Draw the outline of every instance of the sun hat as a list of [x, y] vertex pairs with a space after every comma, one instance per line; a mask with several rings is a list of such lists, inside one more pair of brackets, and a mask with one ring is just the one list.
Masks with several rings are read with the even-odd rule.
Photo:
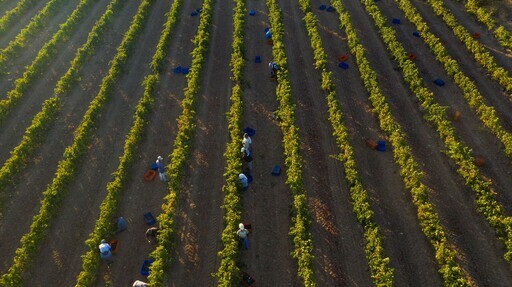
[[240, 223], [239, 225], [239, 229], [242, 230], [246, 229], [245, 228], [243, 223]]
[[241, 150], [242, 153], [245, 152], [245, 147], [242, 147]]
[[163, 160], [163, 157], [159, 156], [156, 158], [159, 160]]

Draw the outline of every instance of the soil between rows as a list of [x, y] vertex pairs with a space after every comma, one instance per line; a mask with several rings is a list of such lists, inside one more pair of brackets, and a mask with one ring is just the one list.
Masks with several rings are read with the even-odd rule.
[[[97, 94], [101, 80], [108, 68], [108, 61], [115, 55], [115, 49], [109, 49], [104, 46], [89, 63], [85, 65], [82, 73], [83, 78], [79, 85], [74, 89], [63, 99], [64, 103], [60, 117], [49, 132], [40, 150], [34, 157], [33, 162], [29, 164], [28, 168], [20, 174], [20, 179], [16, 185], [5, 189], [9, 199], [4, 203], [5, 208], [0, 223], [0, 236], [6, 239], [0, 246], [0, 254], [3, 254], [2, 270], [7, 269], [7, 264], [11, 264], [15, 249], [18, 247], [21, 236], [27, 232], [32, 221], [32, 217], [38, 212], [40, 206], [41, 194], [53, 178], [58, 162], [62, 157], [65, 147], [72, 143], [74, 130], [79, 123], [91, 100]], [[123, 34], [129, 25], [129, 20], [136, 11], [137, 3], [126, 5], [121, 16], [115, 20], [109, 33], [113, 33], [110, 39], [104, 42], [106, 44], [110, 41], [114, 41], [119, 44]], [[78, 182], [79, 190], [89, 190], [88, 186]], [[24, 114], [18, 114], [19, 118], [23, 118]], [[31, 102], [31, 98], [26, 101]]]
[[[13, 56], [9, 57], [9, 61], [6, 62], [5, 74], [0, 74], [0, 99], [5, 99], [8, 91], [11, 90], [14, 85], [15, 80], [23, 75], [25, 68], [31, 64], [39, 51], [52, 37], [59, 29], [59, 25], [65, 22], [68, 17], [76, 7], [79, 1], [74, 0], [61, 4], [57, 13], [48, 21], [45, 27], [41, 27], [35, 35], [31, 35], [26, 38], [28, 38], [24, 46], [20, 48], [20, 51], [15, 51]], [[0, 48], [2, 49], [6, 48], [8, 44], [7, 43]], [[103, 0], [92, 6], [98, 6], [98, 3], [102, 3]], [[19, 34], [15, 33], [12, 40]], [[86, 17], [81, 21], [87, 21]], [[81, 25], [77, 25], [78, 30]]]
[[[65, 45], [61, 45], [62, 52], [58, 54], [48, 67], [46, 72], [39, 77], [23, 95], [19, 102], [14, 107], [0, 126], [0, 162], [3, 163], [10, 157], [10, 151], [14, 149], [20, 142], [28, 126], [30, 126], [33, 118], [41, 109], [43, 102], [54, 95], [54, 88], [58, 81], [70, 67], [70, 63], [74, 58], [77, 50], [86, 40], [88, 34], [95, 22], [100, 17], [84, 17], [85, 22], [80, 24], [70, 39]], [[99, 1], [90, 11], [96, 15], [100, 15], [104, 13], [108, 1]], [[10, 90], [15, 87], [8, 85]], [[33, 57], [30, 61], [34, 61]], [[19, 117], [20, 113], [23, 117]]]
[[[302, 145], [304, 185], [313, 217], [312, 226], [315, 276], [319, 286], [372, 285], [363, 249], [362, 231], [353, 214], [341, 163], [330, 157], [338, 152], [327, 117], [325, 97], [320, 89], [319, 72], [314, 69], [309, 41], [296, 2], [281, 2], [285, 32], [285, 43], [293, 97], [297, 104], [296, 123], [300, 130]], [[228, 109], [231, 89], [229, 60], [231, 55], [232, 3], [216, 0], [210, 47], [202, 76], [201, 91], [197, 98], [197, 129], [176, 217], [177, 239], [168, 278], [168, 286], [212, 286], [216, 283], [211, 274], [217, 271], [219, 262], [217, 253], [221, 248], [223, 186], [224, 152], [228, 138], [225, 114]], [[450, 240], [459, 254], [458, 260], [476, 286], [512, 286], [511, 264], [503, 259], [504, 247], [475, 208], [473, 191], [469, 190], [456, 172], [456, 166], [441, 152], [444, 148], [435, 131], [425, 121], [414, 97], [410, 92], [360, 3], [343, 0], [349, 12], [395, 117], [402, 126], [415, 156], [426, 175], [424, 181], [431, 190], [431, 198]], [[278, 164], [283, 167], [282, 135], [271, 113], [278, 107], [275, 98], [275, 83], [268, 80], [267, 63], [272, 59], [270, 47], [265, 43], [263, 30], [268, 24], [265, 2], [247, 2], [247, 8], [256, 10], [256, 16], [247, 18], [246, 54], [245, 125], [255, 128], [254, 145], [254, 181], [249, 190], [242, 193], [243, 210], [242, 221], [253, 224], [249, 250], [241, 252], [242, 269], [255, 277], [259, 286], [300, 286], [295, 260], [289, 256], [293, 246], [289, 236], [291, 194], [285, 182], [286, 170], [278, 177], [270, 177], [271, 166]], [[395, 271], [395, 284], [399, 286], [440, 286], [441, 282], [431, 246], [420, 230], [410, 194], [404, 187], [392, 156], [393, 147], [383, 154], [364, 147], [364, 138], [386, 139], [372, 113], [354, 61], [349, 55], [349, 70], [338, 69], [336, 57], [341, 53], [348, 53], [345, 36], [338, 28], [338, 14], [315, 10], [324, 47], [329, 56], [329, 68], [333, 73], [360, 172], [378, 223], [384, 236], [384, 249]], [[117, 165], [126, 134], [131, 125], [133, 109], [142, 93], [140, 82], [149, 70], [147, 65], [156, 46], [170, 1], [156, 1], [150, 19], [118, 84], [117, 90], [106, 108], [90, 149], [69, 189], [61, 211], [48, 230], [48, 236], [25, 279], [27, 286], [43, 286], [49, 280], [63, 286], [72, 286], [81, 267], [80, 255], [86, 251], [84, 243], [98, 215], [98, 207], [104, 197], [105, 187]], [[157, 178], [152, 182], [143, 181], [142, 174], [158, 155], [164, 156], [167, 164], [177, 126], [176, 119], [182, 110], [179, 106], [186, 83], [185, 76], [172, 73], [175, 66], [190, 66], [191, 41], [200, 19], [189, 14], [201, 5], [199, 0], [185, 2], [169, 48], [166, 68], [162, 75], [146, 135], [137, 153], [139, 157], [132, 170], [132, 178], [123, 191], [118, 214], [128, 220], [129, 229], [117, 235], [121, 246], [110, 267], [103, 266], [96, 285], [128, 286], [142, 277], [138, 271], [153, 248], [144, 241], [145, 224], [141, 215], [149, 210], [157, 217], [167, 189]], [[2, 270], [6, 270], [21, 236], [25, 232], [39, 206], [40, 192], [50, 181], [63, 150], [72, 140], [72, 133], [108, 68], [108, 63], [140, 2], [129, 2], [105, 38], [105, 45], [84, 68], [82, 81], [64, 100], [63, 115], [48, 134], [48, 138], [17, 185], [9, 189], [10, 196], [0, 223]], [[465, 105], [459, 90], [447, 79], [445, 89], [438, 89], [429, 82], [431, 77], [444, 74], [424, 44], [407, 38], [412, 26], [405, 23], [398, 28], [399, 39], [405, 46], [418, 51], [420, 71], [440, 102], [463, 111], [463, 120], [455, 125], [464, 141], [489, 160], [481, 171], [493, 180], [501, 202], [510, 203], [509, 161], [500, 150], [500, 145], [481, 125]], [[508, 127], [510, 104], [497, 93], [500, 87], [484, 76], [459, 42], [450, 36], [450, 50], [497, 109]], [[60, 55], [52, 67], [53, 79], [41, 79], [33, 89], [43, 95], [51, 95], [57, 74], [64, 72], [75, 47]], [[12, 118], [27, 125], [44, 98], [32, 96], [21, 105]], [[17, 129], [3, 128], [0, 143], [12, 146], [18, 143], [24, 128], [14, 125]], [[399, 12], [392, 1], [378, 4], [389, 18]], [[263, 59], [261, 65], [252, 61], [257, 54]], [[78, 35], [71, 42], [80, 43], [85, 35]], [[21, 57], [30, 57], [28, 49]], [[316, 0], [311, 7], [322, 4]], [[77, 31], [89, 31], [83, 26]]]
[[[256, 130], [256, 134], [252, 138], [252, 147], [254, 169], [252, 173], [254, 180], [250, 185], [249, 190], [241, 193], [242, 210], [242, 221], [252, 225], [252, 232], [249, 236], [249, 250], [241, 252], [241, 269], [256, 279], [259, 286], [300, 286], [297, 276], [297, 269], [296, 262], [290, 255], [294, 247], [288, 234], [290, 230], [290, 206], [293, 201], [289, 187], [285, 184], [286, 178], [286, 169], [284, 165], [282, 141], [283, 136], [277, 121], [273, 119], [272, 114], [279, 107], [276, 98], [276, 82], [269, 79], [268, 64], [272, 59], [271, 46], [267, 44], [265, 37], [265, 28], [269, 27], [267, 7], [264, 1], [247, 1], [246, 6], [247, 10], [255, 10], [255, 16], [246, 16], [245, 44], [246, 50], [246, 65], [244, 73], [245, 84], [243, 97], [244, 105], [244, 127], [250, 127]], [[272, 176], [271, 172], [274, 165], [279, 165], [282, 173], [278, 176]], [[255, 56], [260, 56], [262, 63], [255, 63]], [[242, 145], [242, 131], [240, 137], [240, 148]]]

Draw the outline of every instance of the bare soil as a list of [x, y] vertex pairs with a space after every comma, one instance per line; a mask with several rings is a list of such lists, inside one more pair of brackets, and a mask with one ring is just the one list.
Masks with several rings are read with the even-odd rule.
[[[296, 104], [296, 124], [300, 130], [304, 186], [312, 217], [311, 228], [315, 256], [313, 264], [317, 286], [373, 286], [365, 254], [363, 232], [354, 214], [342, 164], [332, 157], [340, 152], [333, 137], [319, 72], [314, 69], [312, 51], [297, 2], [280, 1], [285, 31], [284, 39], [293, 98]], [[210, 275], [218, 270], [219, 263], [217, 253], [222, 247], [223, 213], [222, 209], [225, 160], [223, 155], [228, 139], [226, 116], [231, 89], [229, 60], [231, 56], [233, 2], [217, 0], [215, 4], [210, 45], [201, 79], [201, 91], [197, 96], [197, 125], [175, 217], [177, 235], [166, 286], [215, 286], [217, 281]], [[272, 113], [278, 106], [275, 95], [275, 82], [269, 79], [267, 63], [272, 59], [271, 46], [265, 42], [264, 30], [268, 25], [268, 12], [264, 1], [247, 1], [247, 10], [255, 10], [256, 16], [246, 16], [246, 61], [244, 89], [244, 127], [253, 127], [257, 132], [253, 138], [254, 180], [247, 191], [241, 193], [243, 209], [242, 222], [252, 224], [248, 250], [240, 250], [240, 268], [254, 277], [259, 286], [301, 286], [296, 261], [290, 255], [294, 247], [289, 235], [292, 198], [287, 185], [282, 146], [282, 133]], [[336, 86], [337, 98], [341, 104], [361, 178], [382, 233], [384, 249], [395, 271], [395, 286], [439, 286], [443, 284], [432, 247], [420, 228], [410, 192], [405, 187], [393, 158], [393, 147], [388, 144], [386, 153], [370, 150], [364, 143], [364, 139], [387, 140], [373, 112], [355, 62], [347, 47], [346, 36], [339, 28], [338, 14], [316, 9], [325, 2], [314, 0], [312, 6]], [[430, 196], [451, 244], [458, 252], [458, 261], [475, 286], [512, 286], [512, 265], [503, 259], [505, 248], [475, 207], [474, 194], [456, 172], [456, 166], [443, 152], [445, 148], [436, 131], [423, 118], [423, 113], [361, 4], [357, 1], [341, 0], [349, 13], [395, 118], [401, 125], [415, 157], [425, 174], [424, 182], [430, 189]], [[50, 281], [59, 286], [73, 286], [81, 266], [81, 256], [87, 249], [84, 243], [93, 227], [108, 183], [121, 155], [126, 134], [131, 126], [133, 111], [144, 90], [141, 86], [172, 0], [154, 2], [149, 21], [140, 38], [97, 127], [89, 150], [68, 190], [59, 214], [48, 227], [48, 235], [32, 265], [24, 276], [26, 286], [43, 286]], [[168, 162], [177, 128], [186, 77], [172, 72], [176, 66], [189, 67], [199, 19], [189, 14], [201, 6], [201, 0], [185, 1], [173, 34], [146, 133], [137, 152], [138, 159], [131, 171], [131, 179], [124, 188], [117, 214], [128, 221], [128, 229], [114, 237], [120, 244], [112, 265], [104, 265], [98, 272], [96, 286], [129, 286], [136, 280], [145, 280], [140, 273], [140, 266], [154, 248], [143, 236], [147, 228], [142, 215], [149, 211], [158, 216], [168, 187], [157, 178], [152, 182], [143, 181], [143, 174], [160, 154]], [[52, 178], [65, 147], [72, 142], [73, 132], [96, 93], [111, 60], [138, 7], [139, 1], [128, 1], [108, 29], [101, 46], [83, 69], [81, 81], [64, 97], [61, 115], [28, 167], [20, 173], [18, 183], [8, 188], [0, 219], [0, 270], [5, 272], [10, 265], [19, 240], [28, 230], [33, 216], [38, 210], [42, 192]], [[462, 113], [461, 121], [454, 123], [458, 137], [486, 161], [481, 173], [491, 180], [498, 200], [512, 213], [510, 163], [497, 139], [484, 128], [465, 101], [461, 93], [420, 38], [412, 37], [413, 28], [393, 1], [378, 1], [379, 6], [388, 19], [399, 17], [403, 24], [394, 26], [399, 40], [407, 50], [417, 53], [416, 63], [425, 82], [440, 103]], [[55, 83], [66, 70], [76, 50], [84, 41], [94, 22], [104, 11], [107, 1], [102, 0], [97, 3], [52, 64], [0, 127], [0, 162], [5, 161], [46, 98], [52, 96]], [[512, 131], [512, 105], [500, 86], [486, 75], [448, 28], [421, 0], [414, 3], [467, 75], [474, 81], [488, 104], [494, 106], [506, 130]], [[67, 3], [51, 22], [11, 64], [11, 77], [0, 77], [0, 91], [5, 95], [11, 83], [79, 2], [75, 0]], [[457, 3], [449, 3], [459, 21], [471, 31], [480, 30], [485, 44], [500, 64], [510, 69], [510, 55]], [[24, 18], [11, 28], [8, 36], [0, 38], [0, 47], [21, 28]], [[348, 70], [338, 68], [338, 56], [347, 53]], [[274, 164], [283, 167], [279, 177], [269, 175]], [[442, 78], [447, 84], [441, 88], [432, 84], [434, 78]], [[13, 0], [0, 5], [0, 11], [13, 4]], [[263, 63], [254, 63], [254, 56], [260, 56]], [[37, 12], [33, 7], [26, 15]]]

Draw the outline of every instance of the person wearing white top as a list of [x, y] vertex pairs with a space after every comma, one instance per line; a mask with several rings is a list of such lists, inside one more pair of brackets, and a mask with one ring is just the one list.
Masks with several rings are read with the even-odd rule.
[[243, 189], [243, 190], [247, 190], [249, 185], [247, 176], [245, 174], [241, 173], [239, 175], [239, 179], [242, 185]]
[[245, 227], [243, 223], [240, 223], [239, 226], [239, 231], [238, 229], [237, 234], [239, 237], [239, 242], [243, 245], [244, 249], [248, 250], [248, 238], [249, 232]]
[[99, 246], [100, 255], [101, 259], [105, 261], [110, 262], [112, 261], [111, 246], [107, 243], [106, 242], [104, 238], [101, 242], [101, 243]]
[[248, 150], [252, 151], [251, 147], [252, 141], [252, 140], [247, 133], [244, 133], [242, 143], [243, 143], [243, 147]]

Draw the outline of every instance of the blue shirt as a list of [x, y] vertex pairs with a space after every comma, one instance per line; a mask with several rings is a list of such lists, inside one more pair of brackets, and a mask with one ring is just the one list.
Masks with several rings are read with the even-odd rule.
[[243, 187], [248, 187], [248, 179], [244, 174], [240, 174], [239, 177], [239, 179]]
[[160, 173], [164, 173], [165, 171], [165, 169], [163, 163], [161, 161], [157, 160], [156, 162], [158, 167], [158, 172]]

